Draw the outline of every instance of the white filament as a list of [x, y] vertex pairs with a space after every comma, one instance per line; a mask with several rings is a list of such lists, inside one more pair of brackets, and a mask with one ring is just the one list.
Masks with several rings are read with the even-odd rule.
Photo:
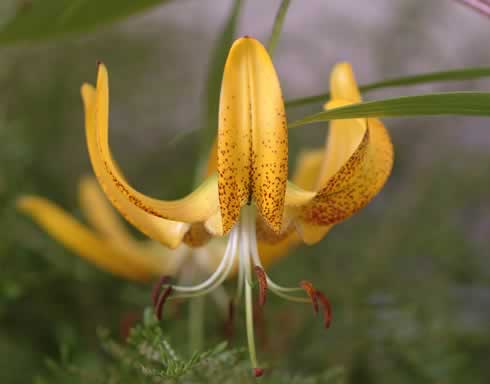
[[176, 297], [191, 297], [203, 295], [215, 289], [223, 283], [230, 273], [235, 261], [238, 246], [239, 234], [238, 226], [232, 229], [224, 255], [219, 265], [214, 273], [206, 280], [200, 284], [188, 287], [186, 286], [172, 286], [173, 290], [180, 293], [184, 293], [181, 295], [176, 295]]

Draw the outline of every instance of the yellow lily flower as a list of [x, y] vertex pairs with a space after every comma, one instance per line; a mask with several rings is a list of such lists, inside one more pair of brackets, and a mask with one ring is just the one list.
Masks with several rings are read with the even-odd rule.
[[[128, 183], [112, 156], [108, 141], [109, 107], [108, 71], [104, 64], [99, 63], [96, 87], [84, 83], [81, 90], [85, 111], [86, 138], [91, 162], [97, 178], [109, 200], [129, 222], [151, 238], [173, 249], [184, 243], [191, 247], [201, 247], [214, 236], [228, 235], [226, 247], [214, 271], [207, 280], [194, 286], [168, 285], [165, 278], [155, 288], [166, 287], [154, 302], [159, 313], [167, 297], [196, 297], [212, 291], [221, 285], [237, 268], [239, 293], [245, 289], [245, 310], [250, 358], [256, 377], [263, 374], [257, 363], [253, 333], [252, 298], [252, 273], [256, 274], [260, 288], [260, 304], [264, 303], [267, 290], [289, 300], [312, 303], [316, 312], [321, 304], [324, 309], [326, 327], [330, 325], [331, 311], [327, 298], [310, 283], [304, 280], [299, 287], [284, 287], [273, 282], [263, 268], [301, 240], [309, 245], [321, 240], [333, 225], [349, 217], [367, 204], [380, 191], [392, 170], [393, 150], [388, 132], [378, 119], [351, 119], [331, 122], [325, 149], [302, 154], [298, 161], [298, 171], [292, 181], [288, 181], [288, 130], [282, 94], [278, 78], [268, 53], [258, 41], [245, 36], [233, 44], [225, 65], [221, 90], [217, 141], [210, 157], [208, 176], [196, 190], [182, 199], [167, 201], [149, 197], [139, 192]], [[334, 67], [331, 76], [331, 99], [324, 108], [331, 108], [358, 102], [361, 98], [351, 67], [345, 62]]]

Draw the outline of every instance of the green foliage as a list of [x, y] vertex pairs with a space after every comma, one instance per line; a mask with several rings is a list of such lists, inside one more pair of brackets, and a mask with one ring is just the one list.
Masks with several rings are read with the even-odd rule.
[[275, 52], [276, 47], [279, 40], [284, 22], [288, 9], [290, 5], [290, 0], [283, 0], [276, 15], [275, 19], [269, 40], [268, 45], [268, 51], [271, 57], [273, 57]]
[[[229, 349], [226, 342], [219, 344], [213, 348], [203, 352], [196, 352], [187, 359], [183, 358], [169, 343], [167, 336], [152, 314], [152, 309], [148, 308], [145, 314], [145, 321], [132, 329], [126, 343], [120, 343], [111, 338], [107, 330], [99, 330], [99, 336], [103, 349], [109, 357], [109, 362], [105, 364], [103, 369], [92, 370], [74, 365], [70, 361], [68, 347], [62, 345], [60, 363], [49, 359], [48, 364], [51, 371], [50, 376], [39, 380], [39, 384], [51, 382], [52, 379], [61, 380], [78, 380], [85, 383], [144, 383], [148, 382], [163, 384], [180, 383], [184, 384], [217, 383], [228, 384], [239, 383], [246, 384], [255, 382], [244, 349]], [[344, 384], [344, 370], [339, 367], [335, 367], [315, 376], [291, 375], [282, 371], [272, 369], [263, 380], [268, 383], [313, 384]]]
[[[471, 80], [490, 77], [490, 67], [477, 67], [473, 68], [466, 68], [435, 72], [423, 73], [415, 75], [389, 79], [360, 86], [361, 93], [367, 93], [371, 91], [388, 88], [411, 86], [425, 84], [430, 84], [436, 82], [443, 82], [467, 80]], [[330, 98], [330, 93], [324, 93], [324, 94], [295, 99], [286, 101], [286, 107], [293, 108], [315, 103], [323, 103]]]
[[106, 0], [102, 1], [94, 0], [24, 0], [15, 3], [16, 8], [11, 17], [0, 30], [0, 44], [4, 44], [25, 41], [36, 41], [59, 36], [68, 33], [86, 31], [106, 23], [115, 21], [145, 10], [169, 0]]
[[446, 93], [439, 93], [411, 96], [405, 96], [396, 98], [359, 103], [333, 109], [308, 116], [289, 124], [289, 128], [294, 128], [308, 124], [319, 122], [323, 122], [335, 119], [346, 119], [360, 117], [395, 117], [418, 116], [456, 115], [479, 116], [490, 116], [490, 93], [482, 92], [450, 92]]

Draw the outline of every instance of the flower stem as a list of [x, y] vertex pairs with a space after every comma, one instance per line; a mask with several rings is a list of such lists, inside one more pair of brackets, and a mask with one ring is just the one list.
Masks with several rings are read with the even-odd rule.
[[190, 340], [189, 347], [189, 352], [191, 356], [197, 351], [202, 351], [203, 347], [204, 337], [204, 319], [205, 297], [201, 296], [190, 300], [189, 307], [189, 336]]

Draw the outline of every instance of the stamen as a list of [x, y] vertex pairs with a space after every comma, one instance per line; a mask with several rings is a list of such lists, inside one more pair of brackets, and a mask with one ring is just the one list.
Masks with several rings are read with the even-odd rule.
[[300, 285], [306, 292], [310, 298], [312, 303], [315, 314], [318, 314], [319, 310], [318, 299], [315, 288], [313, 286], [310, 282], [306, 281], [301, 281]]
[[164, 285], [170, 280], [170, 276], [161, 276], [159, 280], [153, 286], [151, 294], [153, 305], [156, 306], [159, 295], [160, 292], [163, 286]]
[[329, 328], [331, 323], [332, 317], [332, 310], [330, 301], [327, 298], [322, 292], [317, 290], [316, 293], [317, 298], [320, 300], [323, 306], [324, 310], [324, 324], [325, 328]]
[[324, 317], [324, 324], [325, 328], [329, 328], [331, 323], [332, 317], [332, 310], [330, 302], [326, 296], [320, 291], [315, 288], [310, 282], [306, 281], [301, 281], [300, 285], [306, 292], [310, 298], [316, 315], [319, 311], [319, 302], [322, 304]]
[[256, 275], [259, 285], [259, 307], [263, 307], [266, 301], [267, 295], [267, 290], [268, 286], [267, 281], [267, 277], [265, 272], [260, 266], [256, 265], [254, 268], [254, 271]]
[[155, 306], [155, 313], [158, 320], [161, 320], [162, 316], [163, 307], [167, 299], [172, 292], [173, 288], [172, 286], [168, 286], [159, 296]]
[[232, 229], [224, 255], [216, 271], [205, 281], [197, 285], [189, 287], [187, 286], [173, 286], [174, 290], [180, 293], [174, 297], [176, 298], [187, 298], [201, 296], [206, 294], [212, 291], [221, 285], [230, 273], [234, 263], [237, 254], [238, 242], [238, 229]]

